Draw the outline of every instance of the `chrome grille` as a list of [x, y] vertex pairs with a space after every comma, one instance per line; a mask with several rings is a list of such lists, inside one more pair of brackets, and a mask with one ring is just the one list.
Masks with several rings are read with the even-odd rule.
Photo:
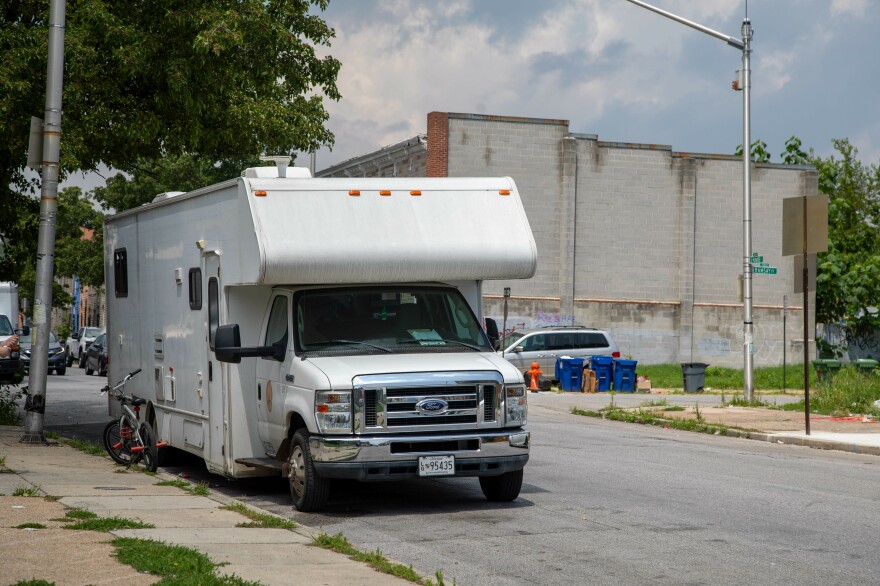
[[358, 376], [353, 379], [353, 387], [360, 398], [355, 404], [355, 433], [375, 433], [383, 430], [406, 431], [417, 431], [428, 427], [454, 429], [495, 428], [499, 426], [498, 415], [502, 380], [499, 373], [490, 371], [458, 371], [454, 372], [432, 372]]

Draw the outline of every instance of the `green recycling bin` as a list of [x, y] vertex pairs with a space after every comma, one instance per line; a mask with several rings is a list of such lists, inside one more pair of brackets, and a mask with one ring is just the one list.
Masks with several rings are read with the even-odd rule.
[[856, 359], [856, 365], [859, 371], [864, 374], [869, 374], [877, 368], [879, 364], [877, 360], [869, 359]]
[[841, 369], [841, 361], [834, 359], [817, 359], [813, 361], [813, 365], [817, 373], [818, 380], [821, 382], [827, 382]]

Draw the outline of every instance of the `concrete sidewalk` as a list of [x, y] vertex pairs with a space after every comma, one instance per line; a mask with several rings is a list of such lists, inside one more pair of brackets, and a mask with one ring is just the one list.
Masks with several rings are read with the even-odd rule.
[[[64, 445], [31, 445], [18, 443], [24, 431], [19, 427], [0, 426], [0, 460], [5, 464], [0, 476], [0, 553], [0, 578], [5, 585], [32, 579], [42, 579], [59, 585], [108, 584], [112, 583], [153, 584], [158, 577], [142, 573], [115, 560], [110, 542], [115, 536], [149, 539], [188, 547], [205, 553], [213, 562], [228, 564], [218, 568], [217, 573], [228, 574], [269, 586], [278, 584], [363, 585], [411, 584], [342, 555], [310, 545], [315, 531], [304, 526], [293, 530], [235, 527], [250, 519], [221, 507], [233, 501], [219, 495], [195, 496], [173, 486], [156, 486], [159, 481], [177, 479], [167, 474], [150, 475], [116, 465], [109, 457], [90, 455]], [[68, 530], [60, 520], [70, 508], [86, 509], [104, 517], [117, 516], [153, 524], [156, 529], [128, 529], [106, 533]], [[19, 489], [37, 489], [40, 496], [50, 495], [58, 500], [11, 495]], [[47, 528], [15, 528], [26, 523], [40, 523]]]
[[[711, 394], [674, 394], [667, 397], [670, 406], [677, 404], [685, 407], [685, 411], [667, 411], [665, 406], [646, 406], [641, 408], [652, 410], [657, 418], [670, 419], [696, 419], [698, 403], [700, 416], [706, 423], [722, 425], [739, 429], [729, 429], [725, 435], [769, 442], [880, 456], [880, 421], [862, 417], [834, 417], [812, 414], [810, 419], [811, 433], [808, 437], [805, 432], [805, 418], [803, 412], [757, 407], [726, 407], [707, 405], [709, 401], [718, 402], [719, 396]], [[612, 397], [609, 393], [586, 394], [576, 393], [541, 392], [529, 394], [529, 410], [544, 409], [567, 412], [573, 407], [588, 410], [597, 410], [611, 403]], [[614, 395], [617, 405], [628, 403], [638, 405], [637, 398], [646, 403], [656, 403], [664, 400], [664, 393], [656, 392], [649, 394], [635, 394], [625, 393]], [[771, 402], [773, 395], [761, 394], [760, 399]]]

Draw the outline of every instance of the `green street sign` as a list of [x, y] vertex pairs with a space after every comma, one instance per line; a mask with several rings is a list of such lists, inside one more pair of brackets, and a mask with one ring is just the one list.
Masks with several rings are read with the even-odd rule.
[[756, 254], [753, 254], [750, 259], [751, 264], [752, 263], [762, 263], [764, 259], [763, 256], [760, 256]]
[[777, 274], [777, 268], [773, 267], [760, 266], [758, 267], [753, 267], [753, 274], [766, 274], [773, 275]]

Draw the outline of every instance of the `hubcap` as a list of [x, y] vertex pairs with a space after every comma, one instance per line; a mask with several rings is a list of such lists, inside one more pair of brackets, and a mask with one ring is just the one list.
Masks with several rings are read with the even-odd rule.
[[297, 497], [301, 497], [305, 491], [305, 458], [302, 449], [298, 446], [294, 446], [291, 454], [289, 470], [290, 485]]

